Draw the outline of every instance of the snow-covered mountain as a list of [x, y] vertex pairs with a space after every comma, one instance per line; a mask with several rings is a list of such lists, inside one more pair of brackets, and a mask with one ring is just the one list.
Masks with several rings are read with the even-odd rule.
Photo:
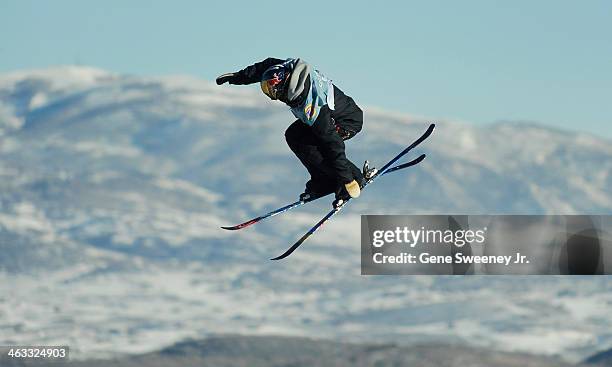
[[193, 367], [221, 366], [226, 367], [284, 367], [288, 366], [301, 367], [369, 367], [373, 366], [418, 367], [492, 366], [503, 367], [605, 367], [610, 365], [574, 364], [563, 363], [556, 358], [506, 352], [455, 345], [430, 345], [402, 346], [394, 344], [384, 344], [340, 343], [330, 340], [280, 336], [243, 336], [221, 335], [207, 338], [203, 340], [186, 340], [153, 352], [110, 359], [80, 360], [62, 364], [38, 360], [29, 364], [0, 354], [0, 361], [3, 367], [64, 367], [166, 367], [170, 366]]
[[[560, 131], [529, 123], [501, 123], [480, 127], [440, 120], [435, 134], [414, 154], [427, 153], [427, 159], [417, 167], [381, 180], [286, 261], [270, 263], [267, 259], [282, 252], [327, 210], [330, 204], [324, 200], [239, 232], [224, 232], [219, 226], [237, 223], [297, 198], [308, 176], [284, 142], [283, 131], [293, 119], [285, 107], [270, 102], [252, 87], [222, 87], [189, 77], [134, 77], [83, 67], [64, 67], [0, 75], [0, 340], [0, 344], [70, 344], [74, 355], [91, 356], [150, 351], [188, 337], [200, 337], [216, 333], [279, 334], [369, 341], [446, 341], [578, 358], [612, 345], [611, 284], [608, 277], [365, 277], [359, 275], [359, 214], [474, 213], [574, 214], [612, 212], [612, 142], [594, 136]], [[407, 145], [424, 130], [430, 120], [368, 108], [363, 132], [348, 143], [348, 156], [358, 163], [366, 159], [379, 165]]]

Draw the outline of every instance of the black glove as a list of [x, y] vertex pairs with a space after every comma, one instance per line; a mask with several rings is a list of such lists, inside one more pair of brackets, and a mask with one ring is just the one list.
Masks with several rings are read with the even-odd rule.
[[237, 77], [235, 73], [225, 73], [227, 74], [223, 74], [216, 78], [216, 81], [217, 85], [221, 85], [227, 82], [229, 82], [231, 85], [236, 78]]

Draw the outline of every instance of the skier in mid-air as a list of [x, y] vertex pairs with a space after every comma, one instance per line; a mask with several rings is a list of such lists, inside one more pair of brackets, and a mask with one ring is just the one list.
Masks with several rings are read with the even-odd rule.
[[300, 195], [300, 200], [319, 197], [335, 192], [336, 198], [334, 205], [340, 204], [347, 199], [358, 197], [366, 181], [364, 177], [373, 174], [375, 170], [364, 165], [363, 172], [346, 157], [344, 141], [352, 138], [362, 129], [363, 113], [353, 99], [345, 94], [333, 83], [310, 65], [302, 60], [290, 58], [286, 59], [268, 58], [266, 60], [256, 63], [237, 72], [223, 74], [215, 80], [218, 85], [226, 83], [237, 85], [259, 83], [264, 94], [273, 100], [278, 100], [288, 105], [297, 120], [291, 124], [285, 133], [286, 140], [290, 148], [310, 173], [310, 179], [306, 184], [305, 192]]
[[417, 165], [425, 158], [425, 153], [406, 163], [394, 165], [403, 157], [430, 136], [434, 130], [436, 124], [430, 124], [428, 130], [378, 170], [369, 167], [367, 160], [361, 171], [346, 157], [344, 141], [353, 138], [362, 128], [364, 114], [351, 97], [347, 96], [334, 84], [319, 72], [301, 59], [286, 59], [268, 58], [238, 71], [221, 75], [215, 80], [218, 85], [226, 83], [237, 85], [253, 84], [259, 82], [263, 93], [273, 100], [279, 100], [288, 105], [297, 120], [290, 125], [285, 134], [288, 145], [310, 173], [310, 179], [306, 184], [305, 192], [300, 195], [300, 200], [234, 226], [222, 226], [227, 230], [238, 230], [302, 205], [335, 191], [336, 198], [330, 211], [295, 243], [282, 254], [271, 259], [278, 260], [286, 258], [323, 225], [342, 209], [347, 202], [360, 195], [361, 189], [383, 175]]

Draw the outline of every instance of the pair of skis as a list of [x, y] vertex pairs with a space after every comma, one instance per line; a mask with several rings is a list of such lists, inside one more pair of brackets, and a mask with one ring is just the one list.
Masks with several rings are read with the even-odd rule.
[[[421, 162], [427, 156], [424, 154], [420, 155], [419, 157], [406, 163], [393, 166], [397, 161], [429, 137], [433, 132], [435, 128], [435, 124], [431, 124], [425, 132], [416, 140], [396, 156], [387, 163], [375, 174], [367, 180], [363, 188], [370, 184], [383, 175], [413, 166]], [[350, 197], [329, 212], [294, 244], [282, 254], [270, 260], [280, 260], [285, 258], [293, 252], [313, 234], [344, 207], [350, 201]], [[252, 219], [243, 223], [233, 226], [220, 227], [227, 230], [238, 230], [249, 226], [292, 209], [324, 197], [323, 195], [318, 197], [312, 198], [301, 201], [297, 201], [258, 217]]]

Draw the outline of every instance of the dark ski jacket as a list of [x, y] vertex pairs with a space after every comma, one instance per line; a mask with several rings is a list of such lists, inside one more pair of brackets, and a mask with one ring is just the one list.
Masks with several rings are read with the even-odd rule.
[[[321, 152], [325, 161], [330, 162], [337, 175], [336, 180], [342, 184], [349, 183], [354, 179], [350, 164], [345, 154], [345, 147], [343, 139], [347, 139], [360, 132], [363, 122], [363, 113], [351, 97], [344, 94], [337, 86], [333, 85], [334, 101], [334, 110], [325, 105], [321, 108], [315, 121], [310, 126], [314, 134], [320, 142]], [[286, 62], [288, 60], [273, 58], [268, 58], [259, 62], [240, 70], [230, 82], [231, 84], [240, 85], [259, 83], [263, 74], [269, 67]], [[304, 90], [301, 95], [292, 101], [288, 101], [281, 96], [280, 100], [292, 108], [304, 108], [306, 98], [311, 87], [310, 75], [305, 80]]]

